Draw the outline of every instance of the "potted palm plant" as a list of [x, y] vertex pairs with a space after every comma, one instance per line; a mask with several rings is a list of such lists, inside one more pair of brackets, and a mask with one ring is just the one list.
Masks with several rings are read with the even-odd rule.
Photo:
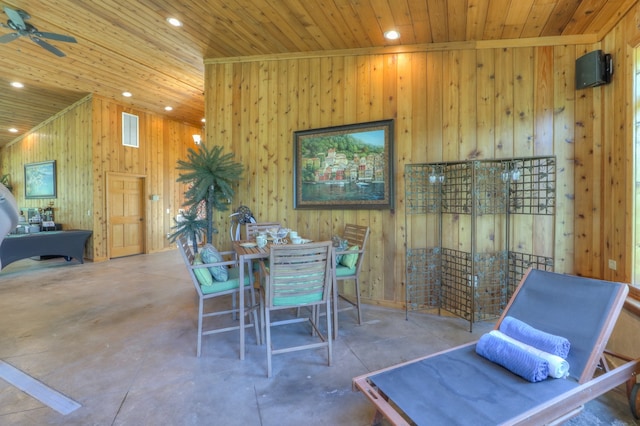
[[[228, 209], [229, 202], [235, 194], [234, 185], [241, 179], [244, 167], [233, 160], [234, 153], [222, 154], [222, 146], [213, 146], [210, 150], [204, 145], [199, 145], [198, 150], [189, 147], [186, 160], [179, 160], [177, 169], [185, 171], [179, 175], [177, 182], [189, 184], [186, 193], [184, 206], [188, 208], [180, 222], [176, 222], [175, 231], [170, 237], [170, 241], [174, 241], [179, 235], [185, 235], [191, 239], [194, 247], [194, 252], [197, 252], [197, 237], [205, 233], [207, 242], [211, 242], [214, 233], [218, 232], [213, 220], [214, 210], [223, 211]], [[198, 212], [201, 206], [204, 206], [204, 218]]]

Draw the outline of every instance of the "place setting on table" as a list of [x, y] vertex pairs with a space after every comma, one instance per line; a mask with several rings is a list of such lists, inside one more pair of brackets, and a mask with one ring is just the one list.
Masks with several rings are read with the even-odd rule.
[[265, 259], [269, 257], [269, 247], [273, 245], [295, 244], [296, 245], [314, 242], [310, 239], [302, 238], [297, 231], [293, 231], [288, 228], [280, 227], [274, 227], [259, 231], [255, 237], [245, 240], [234, 241], [233, 246], [239, 258], [240, 263], [250, 262], [254, 260]]
[[274, 227], [258, 232], [254, 239], [237, 242], [239, 246], [246, 249], [256, 248], [259, 249], [265, 249], [271, 244], [275, 245], [288, 244], [305, 244], [313, 241], [310, 239], [302, 238], [297, 231], [290, 230], [289, 228], [278, 227]]

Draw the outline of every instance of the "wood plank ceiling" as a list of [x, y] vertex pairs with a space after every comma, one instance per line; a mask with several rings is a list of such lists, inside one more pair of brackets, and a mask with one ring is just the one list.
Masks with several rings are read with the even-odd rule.
[[[93, 93], [198, 126], [204, 113], [204, 59], [248, 56], [461, 41], [509, 39], [590, 34], [601, 38], [638, 0], [193, 0], [189, 1], [163, 0], [40, 1], [3, 0], [0, 5], [27, 11], [32, 16], [27, 22], [41, 31], [70, 35], [77, 39], [77, 44], [50, 40], [51, 44], [67, 54], [59, 59], [24, 36], [0, 46], [0, 147], [88, 94]], [[391, 42], [384, 39], [383, 32], [390, 29], [399, 30], [401, 39]], [[165, 20], [174, 16], [185, 24], [179, 28], [171, 27]], [[25, 89], [17, 89], [10, 86], [13, 81], [23, 82]], [[0, 28], [0, 37], [13, 31], [8, 28]], [[123, 98], [122, 91], [133, 92], [133, 98]], [[172, 112], [164, 112], [164, 106], [173, 106]], [[9, 17], [0, 12], [0, 19], [5, 22]], [[11, 127], [17, 128], [17, 133], [8, 132]]]

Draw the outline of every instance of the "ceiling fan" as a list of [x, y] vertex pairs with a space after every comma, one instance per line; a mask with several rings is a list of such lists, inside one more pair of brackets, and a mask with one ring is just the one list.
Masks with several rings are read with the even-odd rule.
[[76, 39], [70, 36], [40, 31], [35, 27], [25, 21], [30, 19], [30, 15], [25, 10], [14, 10], [6, 6], [2, 8], [9, 18], [6, 24], [0, 23], [1, 27], [12, 29], [14, 33], [7, 34], [0, 36], [0, 43], [7, 43], [16, 39], [22, 36], [27, 36], [35, 43], [52, 53], [60, 57], [64, 57], [65, 53], [60, 50], [49, 43], [43, 40], [43, 38], [65, 42], [76, 43]]

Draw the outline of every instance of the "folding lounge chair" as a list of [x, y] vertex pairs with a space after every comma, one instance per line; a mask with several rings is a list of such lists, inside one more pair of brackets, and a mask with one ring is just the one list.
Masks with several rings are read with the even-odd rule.
[[528, 382], [504, 368], [476, 354], [474, 342], [354, 378], [354, 388], [361, 391], [377, 408], [374, 424], [384, 416], [394, 425], [417, 424], [459, 424], [470, 425], [527, 424], [538, 425], [565, 420], [579, 413], [583, 404], [626, 382], [635, 382], [635, 376], [640, 370], [640, 360], [634, 360], [594, 378], [594, 374], [628, 292], [627, 285], [536, 270], [528, 270], [496, 325], [496, 330], [505, 316], [514, 317], [542, 331], [567, 338], [572, 345], [567, 360], [570, 365], [570, 376], [565, 379], [548, 379], [535, 383]]

